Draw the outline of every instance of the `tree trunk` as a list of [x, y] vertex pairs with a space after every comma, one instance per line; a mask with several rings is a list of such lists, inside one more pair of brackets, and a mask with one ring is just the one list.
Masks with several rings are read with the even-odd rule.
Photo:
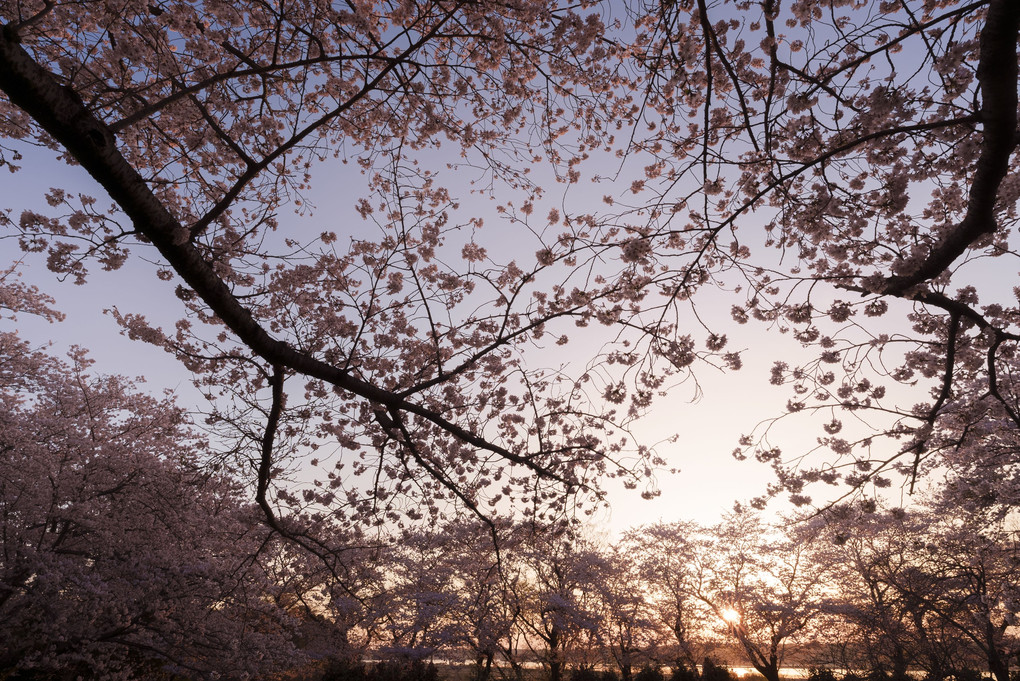
[[476, 656], [475, 667], [474, 681], [488, 681], [491, 675], [491, 670], [493, 663], [495, 653], [492, 651], [485, 651], [480, 653]]
[[754, 664], [755, 669], [768, 681], [780, 681], [780, 677], [778, 664], [774, 663], [766, 664]]
[[560, 633], [558, 628], [554, 625], [548, 636], [548, 647], [549, 681], [562, 681], [563, 677], [563, 663], [560, 654]]
[[998, 648], [994, 646], [990, 646], [987, 653], [988, 668], [995, 681], [1010, 681], [1008, 660], [1003, 657], [999, 652]]
[[907, 663], [903, 648], [897, 645], [895, 648], [892, 663], [893, 661], [892, 681], [909, 681], [910, 678], [907, 671]]

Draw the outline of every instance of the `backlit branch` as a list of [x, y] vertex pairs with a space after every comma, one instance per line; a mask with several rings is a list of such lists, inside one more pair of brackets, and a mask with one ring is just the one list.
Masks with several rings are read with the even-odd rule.
[[130, 218], [138, 232], [148, 238], [172, 267], [236, 336], [254, 352], [268, 362], [323, 381], [388, 408], [415, 414], [469, 445], [497, 454], [509, 462], [522, 465], [542, 476], [562, 480], [529, 457], [518, 455], [452, 422], [437, 412], [399, 397], [395, 394], [299, 351], [270, 335], [237, 300], [226, 285], [189, 239], [189, 231], [173, 217], [116, 148], [115, 138], [106, 126], [87, 110], [81, 100], [59, 84], [53, 75], [37, 63], [18, 43], [12, 31], [5, 27], [0, 34], [0, 87], [14, 103], [26, 111], [86, 169]]

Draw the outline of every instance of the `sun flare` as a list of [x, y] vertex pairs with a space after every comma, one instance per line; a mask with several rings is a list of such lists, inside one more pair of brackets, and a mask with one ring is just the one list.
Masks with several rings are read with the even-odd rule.
[[725, 608], [720, 614], [723, 620], [731, 624], [735, 624], [739, 622], [741, 618], [740, 613], [736, 610], [732, 608]]

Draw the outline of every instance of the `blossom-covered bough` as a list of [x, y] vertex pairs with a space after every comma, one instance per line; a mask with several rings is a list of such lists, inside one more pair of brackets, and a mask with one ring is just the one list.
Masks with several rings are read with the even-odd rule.
[[[611, 116], [613, 97], [607, 93], [606, 48], [595, 42], [603, 28], [597, 13], [545, 3], [405, 2], [272, 5], [261, 3], [95, 3], [84, 5], [6, 2], [0, 52], [5, 137], [41, 141], [81, 165], [115, 201], [116, 216], [94, 208], [94, 201], [54, 188], [47, 197], [53, 207], [69, 206], [66, 220], [25, 211], [17, 226], [24, 249], [50, 251], [50, 268], [84, 279], [89, 258], [115, 270], [131, 249], [153, 247], [161, 263], [157, 275], [175, 285], [188, 314], [167, 334], [140, 315], [115, 313], [128, 334], [176, 352], [216, 403], [208, 422], [225, 430], [257, 471], [257, 498], [274, 528], [288, 532], [272, 505], [310, 506], [354, 524], [437, 512], [444, 497], [477, 509], [504, 499], [555, 512], [578, 491], [596, 490], [602, 474], [643, 475], [650, 454], [643, 450], [629, 463], [618, 435], [626, 420], [580, 403], [583, 388], [521, 368], [517, 346], [542, 336], [545, 324], [562, 317], [591, 317], [619, 297], [620, 285], [539, 297], [528, 289], [536, 271], [510, 264], [498, 275], [476, 266], [486, 251], [472, 244], [464, 247], [462, 266], [448, 266], [440, 256], [455, 201], [407, 151], [430, 149], [440, 137], [489, 164], [491, 175], [528, 197], [537, 193], [520, 168], [507, 166], [508, 139], [533, 126], [554, 125], [561, 99], [583, 129]], [[357, 204], [363, 216], [382, 210], [380, 240], [340, 240], [333, 231], [311, 235], [278, 225], [277, 210], [300, 204], [310, 167], [332, 155], [370, 167], [368, 186], [389, 205]], [[320, 456], [326, 471], [302, 496], [270, 485], [288, 469], [288, 453], [338, 445], [350, 454]], [[550, 155], [555, 155], [555, 134], [543, 132]], [[469, 292], [486, 287], [480, 309]], [[415, 502], [401, 509], [398, 500], [410, 495]]]
[[[208, 420], [253, 484], [271, 526], [314, 544], [314, 523], [356, 526], [438, 515], [447, 500], [484, 515], [510, 505], [546, 520], [608, 475], [642, 486], [659, 458], [628, 437], [630, 424], [700, 360], [739, 369], [741, 354], [695, 305], [739, 284], [738, 323], [756, 317], [820, 352], [801, 367], [778, 362], [772, 382], [793, 385], [789, 411], [826, 413], [821, 442], [836, 458], [791, 463], [764, 439], [748, 436], [744, 450], [774, 464], [780, 489], [805, 502], [808, 483], [883, 484], [890, 469], [915, 480], [928, 466], [950, 464], [975, 483], [995, 485], [980, 469], [1011, 470], [1019, 409], [1010, 374], [1018, 335], [1016, 301], [980, 305], [968, 278], [976, 258], [1011, 255], [1009, 232], [1016, 222], [1017, 6], [1012, 2], [695, 1], [590, 3], [461, 1], [316, 3], [142, 1], [69, 3], [13, 0], [3, 3], [0, 61], [2, 161], [11, 166], [26, 143], [45, 144], [83, 167], [114, 200], [112, 211], [60, 187], [46, 194], [52, 211], [27, 210], [9, 224], [25, 250], [47, 252], [50, 269], [85, 280], [90, 261], [116, 270], [131, 251], [148, 252], [184, 309], [172, 332], [138, 314], [114, 313], [128, 334], [174, 352], [212, 400]], [[379, 234], [368, 238], [363, 223], [311, 230], [282, 210], [306, 211], [306, 194], [332, 161], [364, 170], [365, 188], [348, 202]], [[613, 329], [614, 339], [575, 372], [536, 369], [524, 351], [574, 343], [600, 325]], [[569, 190], [616, 171], [605, 210], [574, 207]], [[887, 389], [921, 380], [934, 388], [928, 404], [894, 405]], [[513, 231], [511, 249], [482, 224], [487, 198]], [[890, 418], [870, 432], [842, 427], [866, 408]], [[565, 189], [561, 205], [552, 207], [541, 167]], [[321, 472], [300, 490], [284, 481], [309, 465]], [[886, 332], [890, 309], [902, 311], [913, 327]], [[878, 446], [877, 434], [904, 441]]]
[[[998, 486], [1001, 503], [1015, 501], [1015, 454], [1008, 454], [1019, 424], [1014, 376], [1017, 335], [1017, 295], [991, 281], [990, 270], [1011, 278], [1017, 198], [1017, 31], [1020, 7], [1010, 2], [676, 2], [638, 18], [646, 28], [642, 64], [647, 73], [645, 118], [655, 131], [641, 146], [653, 156], [645, 186], [659, 197], [644, 236], [657, 254], [680, 238], [715, 261], [715, 272], [748, 293], [732, 311], [738, 324], [756, 319], [816, 350], [815, 359], [776, 361], [771, 382], [794, 388], [787, 411], [820, 414], [819, 453], [787, 457], [769, 438], [772, 420], [744, 438], [736, 454], [772, 463], [779, 477], [772, 492], [788, 491], [796, 503], [810, 503], [809, 484], [887, 485], [896, 472], [912, 484], [930, 468], [949, 465], [977, 486]], [[767, 257], [767, 245], [777, 248], [782, 260]], [[913, 385], [931, 393], [918, 400]], [[898, 312], [910, 325], [888, 320]]]

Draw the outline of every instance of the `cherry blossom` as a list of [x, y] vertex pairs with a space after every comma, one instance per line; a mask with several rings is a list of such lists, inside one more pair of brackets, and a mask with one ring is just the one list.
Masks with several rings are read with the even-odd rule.
[[[182, 409], [170, 397], [156, 398], [143, 394], [126, 378], [96, 375], [85, 352], [76, 348], [67, 360], [54, 359], [6, 330], [0, 332], [0, 638], [4, 639], [0, 668], [6, 672], [47, 675], [72, 673], [87, 677], [136, 678], [146, 670], [163, 670], [197, 677], [216, 674], [251, 675], [269, 672], [301, 658], [290, 641], [291, 617], [271, 599], [278, 588], [264, 570], [260, 554], [269, 539], [237, 482], [204, 467], [206, 451]], [[45, 298], [15, 283], [0, 282], [6, 310], [53, 315]]]

